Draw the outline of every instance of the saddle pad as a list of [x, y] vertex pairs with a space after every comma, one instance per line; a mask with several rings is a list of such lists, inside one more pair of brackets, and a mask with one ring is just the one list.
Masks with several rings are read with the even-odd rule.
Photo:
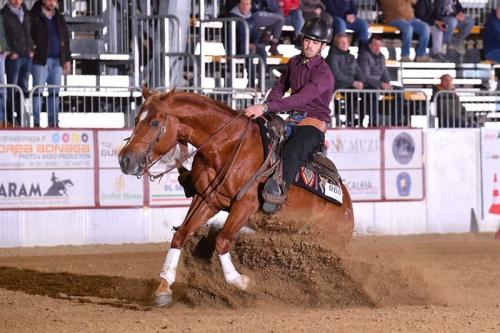
[[325, 199], [338, 205], [341, 205], [343, 201], [343, 195], [342, 188], [337, 184], [329, 179], [329, 178], [319, 174], [312, 170], [306, 167], [302, 166], [299, 170], [296, 176], [293, 184], [309, 191]]

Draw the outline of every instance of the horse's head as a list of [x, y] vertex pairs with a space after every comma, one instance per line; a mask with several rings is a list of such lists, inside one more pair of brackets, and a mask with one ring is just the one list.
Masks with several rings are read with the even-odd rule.
[[141, 175], [150, 167], [152, 163], [173, 148], [177, 142], [178, 119], [169, 112], [169, 101], [175, 92], [162, 93], [152, 92], [144, 88], [143, 93], [145, 100], [135, 119], [135, 125], [132, 134], [127, 143], [121, 150], [119, 154], [119, 161], [122, 172], [126, 174]]

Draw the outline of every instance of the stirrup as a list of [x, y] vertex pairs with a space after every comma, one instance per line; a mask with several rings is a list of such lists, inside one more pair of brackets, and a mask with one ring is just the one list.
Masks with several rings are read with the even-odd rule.
[[262, 205], [262, 209], [265, 213], [269, 214], [273, 214], [278, 210], [280, 206], [286, 199], [286, 193], [282, 193], [279, 185], [277, 181], [273, 178], [269, 178], [265, 184], [262, 192], [262, 196], [264, 201]]

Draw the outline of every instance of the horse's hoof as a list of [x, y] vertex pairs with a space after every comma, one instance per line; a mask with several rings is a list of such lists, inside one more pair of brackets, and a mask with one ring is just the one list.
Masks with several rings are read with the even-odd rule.
[[249, 287], [251, 283], [251, 279], [248, 276], [241, 274], [240, 277], [237, 282], [231, 283], [238, 288], [243, 291], [246, 291]]
[[166, 306], [172, 303], [172, 293], [161, 293], [156, 295], [155, 294], [154, 304], [155, 306], [160, 307]]

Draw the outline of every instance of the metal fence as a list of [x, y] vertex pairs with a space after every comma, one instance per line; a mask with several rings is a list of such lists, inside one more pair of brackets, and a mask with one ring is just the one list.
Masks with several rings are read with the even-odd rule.
[[340, 89], [335, 91], [332, 99], [333, 105], [332, 127], [375, 127], [400, 126], [427, 127], [427, 122], [428, 98], [424, 91], [416, 90], [364, 90]]
[[429, 115], [430, 122], [435, 126], [441, 128], [474, 128], [486, 126], [491, 127], [500, 127], [500, 92], [494, 91], [461, 90], [459, 91], [439, 91], [433, 98], [433, 103]]
[[23, 93], [20, 87], [16, 85], [8, 84], [6, 85], [0, 85], [0, 127], [22, 127], [26, 125], [27, 116], [25, 110], [25, 102]]
[[111, 127], [116, 128], [133, 126], [135, 115], [143, 100], [140, 87], [99, 87], [77, 86], [66, 86], [46, 85], [46, 86], [34, 86], [29, 96], [28, 107], [31, 111], [29, 125], [37, 127], [53, 126], [74, 127]]

